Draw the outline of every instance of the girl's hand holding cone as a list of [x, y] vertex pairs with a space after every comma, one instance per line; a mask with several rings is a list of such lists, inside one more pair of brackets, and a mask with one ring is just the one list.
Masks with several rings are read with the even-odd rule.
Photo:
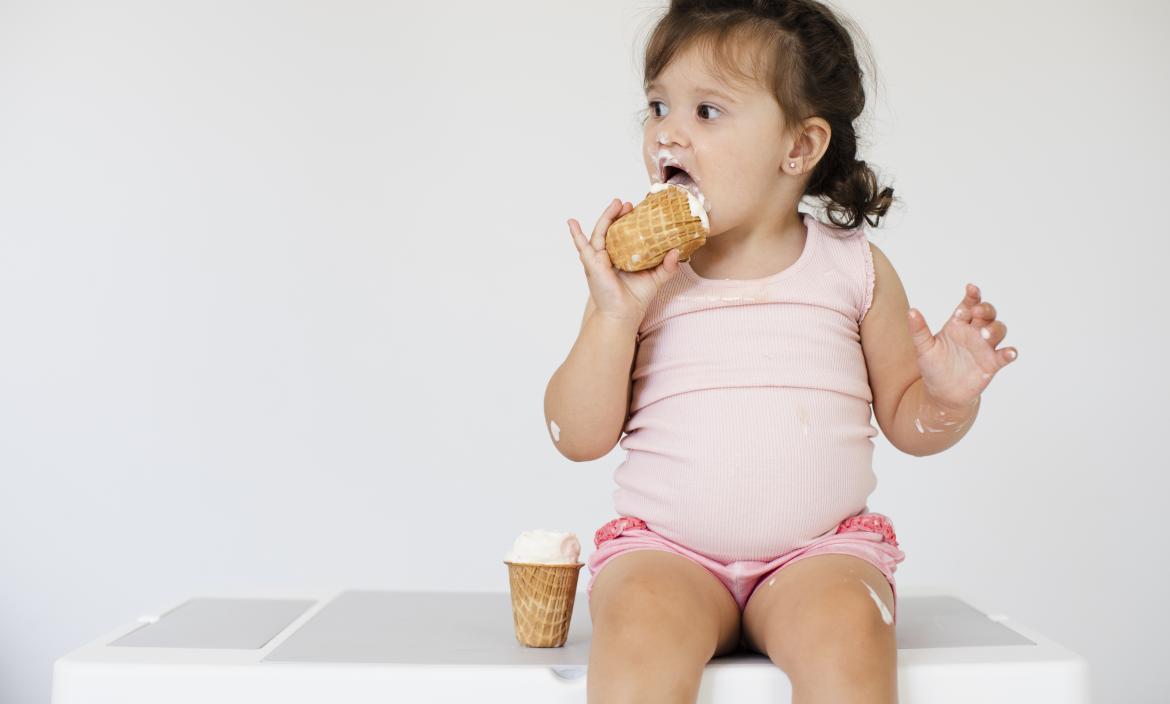
[[602, 213], [595, 226], [590, 239], [586, 239], [575, 218], [568, 221], [571, 236], [580, 256], [587, 278], [591, 296], [598, 313], [636, 325], [640, 323], [659, 288], [678, 272], [679, 250], [675, 248], [668, 252], [659, 265], [641, 271], [627, 272], [614, 267], [606, 247], [606, 236], [614, 220], [632, 212], [634, 205], [614, 199]]

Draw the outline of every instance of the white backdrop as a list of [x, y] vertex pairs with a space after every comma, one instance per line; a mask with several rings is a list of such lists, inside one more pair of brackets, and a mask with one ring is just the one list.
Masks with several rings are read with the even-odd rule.
[[[588, 556], [594, 530], [612, 516], [613, 473], [624, 450], [578, 465], [559, 456], [543, 423], [543, 389], [574, 343], [588, 288], [564, 221], [573, 216], [590, 228], [609, 198], [639, 201], [649, 186], [640, 158], [640, 48], [663, 2], [625, 2], [83, 2], [0, 1], [0, 605], [0, 702], [47, 702], [52, 660], [161, 604], [238, 589], [359, 588], [505, 591], [504, 553], [522, 529], [575, 530]], [[1162, 3], [840, 1], [871, 41], [880, 73], [861, 152], [903, 201], [872, 237], [889, 256], [934, 331], [973, 281], [996, 306], [1021, 357], [991, 383], [973, 431], [954, 449], [923, 459], [902, 454], [877, 437], [875, 510], [893, 517], [907, 559], [898, 568], [899, 585], [939, 585], [1045, 633], [1091, 660], [1097, 698], [1111, 702], [1161, 702], [1167, 576], [1165, 406], [1170, 390], [1166, 366], [1167, 130], [1170, 10]]]

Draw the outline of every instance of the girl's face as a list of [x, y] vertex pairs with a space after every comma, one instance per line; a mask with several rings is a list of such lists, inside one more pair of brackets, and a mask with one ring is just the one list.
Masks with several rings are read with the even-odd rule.
[[648, 116], [644, 125], [643, 141], [645, 166], [653, 184], [669, 180], [672, 165], [686, 169], [705, 202], [712, 235], [752, 221], [760, 213], [759, 204], [775, 202], [781, 183], [781, 165], [785, 151], [781, 136], [783, 117], [776, 99], [759, 84], [729, 86], [709, 71], [703, 53], [694, 46], [676, 55], [647, 90]]

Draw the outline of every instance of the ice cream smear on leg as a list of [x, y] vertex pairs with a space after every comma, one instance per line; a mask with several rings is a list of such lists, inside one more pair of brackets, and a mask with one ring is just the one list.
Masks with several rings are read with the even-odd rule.
[[874, 601], [878, 608], [884, 623], [888, 625], [892, 623], [893, 619], [888, 608], [870, 585], [863, 580], [861, 580], [868, 590], [872, 600]]
[[542, 529], [523, 531], [516, 539], [511, 550], [504, 557], [505, 561], [520, 563], [561, 564], [578, 564], [581, 548], [578, 538], [571, 532], [559, 532]]

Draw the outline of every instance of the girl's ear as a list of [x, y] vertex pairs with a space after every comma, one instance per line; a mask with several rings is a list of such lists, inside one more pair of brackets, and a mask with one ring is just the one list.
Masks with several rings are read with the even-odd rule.
[[[795, 171], [796, 175], [810, 172], [817, 164], [827, 150], [831, 139], [831, 128], [828, 122], [818, 117], [811, 117], [804, 121], [802, 129], [788, 153], [789, 157], [782, 166]], [[790, 165], [795, 162], [795, 166]]]

